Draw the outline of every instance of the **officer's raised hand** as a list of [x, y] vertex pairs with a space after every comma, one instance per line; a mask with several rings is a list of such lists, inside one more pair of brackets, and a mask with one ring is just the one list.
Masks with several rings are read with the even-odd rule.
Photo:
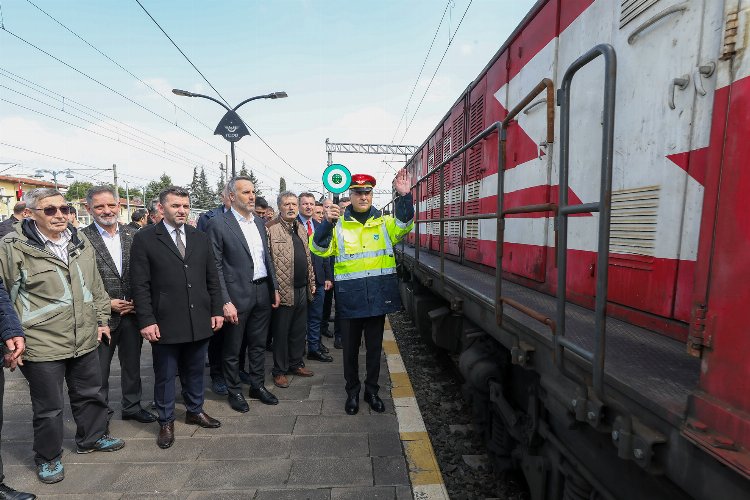
[[402, 168], [396, 175], [394, 179], [394, 187], [399, 195], [403, 196], [409, 193], [411, 186], [411, 179], [410, 179], [406, 169]]
[[339, 206], [335, 204], [332, 204], [326, 208], [326, 218], [330, 223], [335, 225], [337, 221], [340, 216], [340, 210]]

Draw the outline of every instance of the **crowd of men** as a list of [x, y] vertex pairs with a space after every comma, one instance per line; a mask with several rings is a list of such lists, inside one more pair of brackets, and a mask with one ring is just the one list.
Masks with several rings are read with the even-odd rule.
[[[252, 179], [242, 176], [231, 179], [222, 194], [222, 205], [201, 215], [194, 228], [189, 222], [190, 198], [185, 188], [168, 187], [144, 210], [135, 210], [130, 224], [119, 223], [120, 200], [112, 186], [93, 186], [86, 195], [86, 208], [94, 222], [79, 230], [71, 219], [72, 209], [56, 189], [34, 189], [14, 208], [14, 216], [0, 226], [0, 336], [5, 343], [4, 367], [21, 370], [28, 382], [33, 413], [33, 447], [38, 479], [46, 484], [63, 481], [63, 381], [67, 384], [71, 408], [76, 427], [76, 452], [116, 452], [126, 444], [108, 432], [114, 414], [109, 399], [110, 364], [117, 350], [121, 369], [121, 419], [158, 424], [157, 446], [166, 449], [173, 445], [177, 379], [179, 375], [186, 424], [212, 429], [222, 424], [204, 411], [204, 361], [208, 357], [212, 391], [227, 397], [229, 407], [242, 414], [250, 409], [241, 384], [249, 385], [248, 397], [273, 406], [279, 400], [265, 385], [265, 351], [273, 351], [272, 381], [276, 388], [288, 388], [294, 377], [314, 377], [304, 360], [334, 361], [321, 337], [334, 337], [334, 347], [343, 351], [347, 398], [346, 413], [357, 414], [360, 386], [356, 361], [362, 334], [367, 348], [365, 399], [374, 411], [384, 412], [377, 385], [385, 314], [400, 308], [392, 246], [411, 230], [414, 211], [404, 170], [393, 181], [398, 194], [393, 218], [371, 206], [375, 179], [367, 175], [354, 175], [349, 199], [317, 201], [312, 193], [281, 192], [277, 199], [277, 216], [265, 199], [256, 195]], [[144, 338], [151, 346], [155, 381], [153, 397], [143, 397], [140, 361]], [[4, 484], [0, 460], [0, 498], [33, 499], [33, 494], [17, 492]], [[338, 292], [333, 334], [328, 330], [334, 295]]]

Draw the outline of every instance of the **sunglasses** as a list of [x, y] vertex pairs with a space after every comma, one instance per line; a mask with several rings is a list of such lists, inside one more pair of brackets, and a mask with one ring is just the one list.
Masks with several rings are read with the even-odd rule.
[[43, 211], [44, 215], [51, 217], [56, 215], [58, 210], [59, 210], [61, 214], [66, 216], [71, 212], [71, 207], [67, 205], [57, 207], [55, 206], [50, 206], [43, 208], [32, 208], [32, 210]]

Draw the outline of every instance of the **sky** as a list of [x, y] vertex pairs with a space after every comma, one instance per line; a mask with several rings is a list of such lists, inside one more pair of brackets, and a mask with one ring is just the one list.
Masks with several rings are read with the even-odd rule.
[[[170, 92], [175, 87], [225, 100], [233, 107], [246, 98], [278, 91], [286, 91], [289, 98], [256, 100], [243, 106], [238, 113], [253, 132], [236, 144], [237, 171], [244, 161], [260, 180], [259, 189], [273, 201], [282, 176], [292, 191], [323, 190], [321, 175], [326, 166], [325, 141], [420, 145], [466, 87], [477, 76], [533, 5], [535, 0], [382, 0], [378, 2], [331, 0], [201, 0], [139, 0], [199, 71], [193, 68], [135, 0], [0, 0], [0, 174], [31, 175], [40, 169], [59, 172], [58, 181], [112, 182], [112, 164], [116, 164], [120, 184], [136, 190], [166, 172], [176, 184], [189, 184], [194, 167], [203, 167], [212, 185], [216, 185], [229, 152], [229, 143], [213, 132], [225, 110], [207, 99], [179, 97]], [[379, 188], [387, 190], [404, 157], [334, 153], [333, 162], [345, 165], [351, 172], [375, 175]], [[379, 194], [374, 204], [383, 205], [390, 196]]]

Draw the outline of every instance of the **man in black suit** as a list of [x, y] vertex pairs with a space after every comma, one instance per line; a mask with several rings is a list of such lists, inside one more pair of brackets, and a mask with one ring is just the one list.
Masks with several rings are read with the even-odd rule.
[[26, 205], [25, 201], [18, 201], [15, 205], [13, 209], [13, 214], [9, 218], [2, 222], [0, 222], [0, 237], [2, 237], [14, 230], [14, 224], [22, 220], [26, 211]]
[[221, 291], [215, 262], [207, 236], [186, 223], [190, 209], [189, 192], [183, 188], [169, 187], [160, 192], [158, 208], [164, 220], [136, 232], [131, 249], [131, 283], [137, 318], [142, 336], [151, 343], [155, 378], [155, 402], [161, 427], [157, 441], [158, 447], [169, 448], [174, 441], [175, 376], [179, 372], [183, 397], [187, 410], [185, 423], [214, 429], [222, 425], [203, 411], [204, 392], [203, 369], [209, 337], [223, 325]]
[[[117, 223], [121, 204], [116, 200], [114, 188], [110, 186], [96, 186], [89, 189], [86, 195], [86, 208], [95, 221], [81, 231], [89, 238], [95, 252], [97, 266], [111, 303], [110, 332], [110, 339], [101, 343], [98, 348], [102, 374], [102, 387], [100, 392], [109, 406], [108, 390], [109, 386], [110, 365], [116, 349], [119, 347], [119, 359], [121, 371], [122, 405], [122, 420], [134, 420], [144, 423], [156, 422], [157, 416], [141, 408], [140, 355], [143, 341], [136, 324], [130, 286], [130, 251], [135, 231], [125, 225]], [[114, 411], [109, 407], [109, 418]]]
[[[323, 319], [323, 310], [326, 291], [332, 288], [333, 274], [330, 259], [311, 254], [316, 284], [316, 290], [312, 301], [307, 306], [307, 359], [325, 362], [332, 362], [333, 358], [328, 354], [329, 350], [321, 341], [321, 323]], [[308, 238], [312, 235], [318, 223], [313, 217], [316, 204], [314, 194], [307, 192], [299, 194], [300, 213], [298, 219], [305, 229]]]
[[278, 399], [265, 388], [265, 347], [272, 309], [279, 306], [278, 286], [273, 264], [269, 255], [268, 240], [263, 219], [254, 215], [255, 189], [252, 180], [244, 175], [228, 181], [227, 192], [231, 205], [230, 210], [211, 219], [208, 225], [207, 233], [212, 243], [221, 286], [225, 321], [223, 348], [223, 372], [227, 385], [229, 405], [237, 412], [247, 412], [249, 407], [241, 391], [239, 357], [243, 339], [247, 342], [250, 382], [249, 396], [265, 404], [278, 405]]

